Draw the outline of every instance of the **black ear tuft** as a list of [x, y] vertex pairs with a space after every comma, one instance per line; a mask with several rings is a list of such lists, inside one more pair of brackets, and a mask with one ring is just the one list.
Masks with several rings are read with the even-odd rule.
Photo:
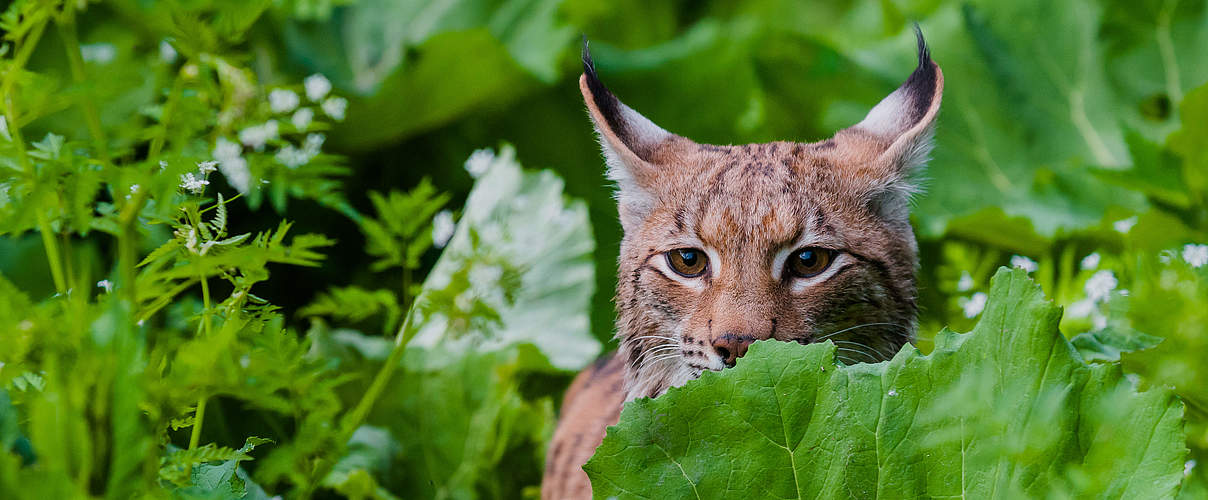
[[917, 41], [919, 65], [900, 88], [911, 103], [909, 114], [903, 118], [912, 123], [922, 118], [930, 107], [935, 96], [935, 89], [937, 77], [937, 68], [931, 58], [929, 49], [919, 25], [915, 22], [914, 27]]
[[592, 60], [589, 48], [589, 42], [584, 33], [582, 36], [582, 43], [581, 56], [584, 73], [588, 75], [592, 79], [598, 80], [593, 60]]
[[[916, 21], [913, 25], [916, 36], [917, 42], [918, 58], [920, 67], [926, 65], [931, 59], [929, 48], [919, 25]], [[586, 39], [584, 39], [584, 49], [586, 54]]]

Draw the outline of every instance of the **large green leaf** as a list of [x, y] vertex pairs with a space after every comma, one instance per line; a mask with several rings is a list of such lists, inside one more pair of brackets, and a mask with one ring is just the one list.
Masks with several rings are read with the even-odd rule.
[[597, 498], [788, 498], [959, 497], [963, 498], [1068, 497], [1170, 498], [1177, 492], [1184, 468], [1183, 406], [1165, 387], [1139, 392], [1116, 364], [1086, 364], [1057, 330], [1062, 310], [1045, 300], [1041, 291], [1022, 270], [1003, 270], [994, 277], [989, 304], [974, 331], [963, 335], [946, 330], [937, 335], [935, 350], [928, 356], [909, 346], [887, 363], [837, 366], [832, 344], [758, 343], [735, 369], [710, 374], [655, 399], [640, 399], [629, 405], [586, 467]]
[[[564, 200], [562, 180], [550, 171], [525, 172], [514, 159], [514, 150], [506, 145], [497, 156], [481, 150], [468, 161], [487, 167], [470, 194], [453, 237], [425, 281], [414, 323], [418, 331], [411, 345], [429, 351], [423, 356], [408, 356], [407, 363], [424, 363], [433, 368], [461, 353], [498, 351], [517, 344], [530, 343], [546, 356], [554, 369], [577, 370], [591, 361], [600, 351], [600, 344], [590, 333], [589, 306], [594, 288], [593, 240], [584, 203]], [[447, 352], [450, 356], [432, 356], [432, 352]]]

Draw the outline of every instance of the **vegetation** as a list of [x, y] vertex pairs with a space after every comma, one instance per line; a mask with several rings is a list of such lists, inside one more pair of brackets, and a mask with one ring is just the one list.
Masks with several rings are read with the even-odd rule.
[[[1020, 346], [1017, 378], [974, 377], [943, 392], [989, 389], [994, 404], [1018, 403], [1020, 435], [990, 440], [980, 452], [1005, 456], [1007, 475], [959, 491], [1050, 495], [1094, 493], [1201, 498], [1208, 490], [1208, 147], [1208, 3], [1199, 0], [925, 1], [594, 2], [586, 0], [90, 1], [20, 0], [4, 3], [0, 29], [0, 498], [177, 497], [534, 498], [560, 397], [574, 372], [609, 347], [619, 226], [597, 146], [576, 87], [579, 34], [587, 34], [602, 78], [628, 103], [664, 127], [702, 142], [813, 141], [855, 122], [913, 69], [912, 19], [920, 22], [947, 82], [928, 188], [913, 208], [921, 249], [922, 338], [885, 365], [860, 365], [866, 354], [816, 346], [759, 345], [739, 367], [630, 408], [609, 447], [630, 438], [643, 410], [706, 395], [776, 363], [805, 360], [826, 368], [831, 356], [851, 366], [813, 375], [819, 385], [849, 377], [871, 383], [903, 365], [982, 374], [963, 360], [984, 348], [985, 322], [1007, 310], [1044, 317], [1043, 328], [1008, 328], [1009, 336], [1077, 347], [1077, 354], [1047, 358]], [[1045, 414], [1092, 424], [1154, 446], [1151, 465], [1125, 470], [1149, 481], [1121, 485], [1097, 452], [1136, 459], [1130, 440], [1071, 450], [1057, 427], [1034, 426]], [[1058, 396], [995, 391], [1028, 380], [1060, 380], [1035, 373], [1046, 359], [1059, 364], [1094, 405], [1072, 409]], [[1107, 424], [1132, 413], [1162, 431], [1144, 439]], [[887, 487], [866, 476], [826, 476], [850, 487]], [[941, 418], [934, 439], [905, 451], [947, 446]], [[746, 477], [781, 493], [784, 477]], [[1039, 284], [1061, 315], [1026, 284], [1025, 271]], [[986, 410], [952, 403], [948, 416]], [[592, 474], [615, 473], [601, 454]], [[831, 432], [818, 421], [794, 432]], [[970, 335], [927, 335], [947, 326]], [[858, 470], [883, 477], [880, 462]], [[1004, 264], [1021, 270], [989, 279]]]

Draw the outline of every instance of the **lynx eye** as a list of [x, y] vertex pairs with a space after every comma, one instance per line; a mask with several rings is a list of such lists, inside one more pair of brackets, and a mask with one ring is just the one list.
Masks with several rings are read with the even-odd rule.
[[791, 276], [798, 278], [808, 278], [816, 276], [826, 270], [834, 260], [835, 254], [835, 250], [813, 247], [807, 247], [794, 252], [788, 259], [786, 267]]
[[665, 253], [668, 264], [671, 269], [681, 276], [691, 278], [698, 277], [704, 274], [707, 269], [707, 258], [702, 250], [690, 248], [682, 248], [680, 249], [675, 249]]

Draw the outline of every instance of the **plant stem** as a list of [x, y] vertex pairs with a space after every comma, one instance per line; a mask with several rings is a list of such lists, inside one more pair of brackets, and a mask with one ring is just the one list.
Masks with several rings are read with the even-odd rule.
[[[84, 84], [87, 77], [76, 31], [75, 10], [72, 6], [67, 6], [56, 22], [56, 26], [63, 42], [73, 79], [76, 84]], [[92, 99], [84, 98], [79, 102], [84, 114], [86, 124], [93, 139], [102, 163], [108, 167], [110, 161], [107, 142], [96, 106]]]
[[60, 294], [65, 294], [67, 290], [66, 283], [61, 265], [60, 254], [55, 236], [44, 212], [39, 210], [37, 216], [39, 231], [41, 235], [52, 277], [56, 290]]
[[197, 447], [200, 437], [201, 426], [205, 413], [207, 399], [204, 396], [199, 399], [195, 413], [194, 422], [191, 432], [188, 448], [191, 450]]

